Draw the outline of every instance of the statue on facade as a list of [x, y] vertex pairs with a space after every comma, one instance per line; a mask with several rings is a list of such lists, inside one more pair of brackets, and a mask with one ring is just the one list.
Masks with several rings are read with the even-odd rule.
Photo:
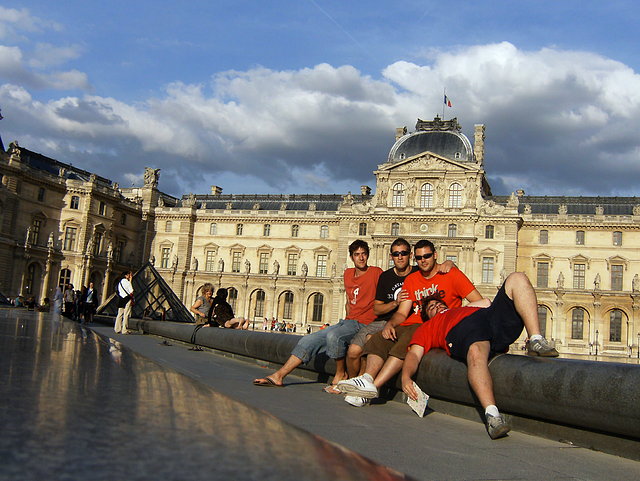
[[332, 265], [331, 272], [331, 276], [332, 278], [336, 277], [337, 273], [337, 268], [336, 263], [333, 263]]
[[94, 249], [94, 242], [95, 244], [94, 237], [92, 236], [90, 236], [86, 246], [85, 254], [92, 254]]
[[519, 206], [519, 200], [517, 196], [514, 192], [512, 192], [507, 202], [507, 207], [509, 207], [514, 208]]
[[564, 287], [564, 283], [565, 281], [564, 276], [562, 272], [561, 271], [557, 279], [557, 285], [558, 289], [563, 289]]
[[190, 193], [183, 202], [183, 205], [187, 207], [193, 207], [196, 203], [196, 198], [194, 194], [192, 193]]
[[350, 190], [343, 198], [342, 205], [346, 205], [349, 206], [353, 204], [354, 202], [354, 197], [351, 193]]
[[301, 269], [303, 277], [306, 277], [308, 274], [308, 267], [306, 263], [307, 262], [303, 262]]
[[230, 210], [234, 207], [233, 206], [232, 202], [227, 202], [225, 205], [225, 209]]
[[173, 257], [171, 267], [173, 271], [177, 270], [178, 264], [178, 256], [174, 254]]
[[198, 271], [198, 261], [197, 257], [194, 256], [192, 262], [192, 270], [197, 271]]
[[600, 205], [598, 206], [596, 206], [595, 213], [596, 211], [596, 215], [604, 215], [604, 207]]
[[24, 244], [25, 242], [25, 246], [31, 243], [32, 237], [32, 227], [30, 226], [28, 226], [26, 230], [26, 234]]
[[158, 201], [158, 207], [164, 207], [165, 205], [164, 198], [163, 196], [159, 196]]
[[244, 263], [245, 269], [245, 273], [250, 273], [251, 269], [251, 264], [249, 260], [247, 259], [246, 258]]
[[280, 265], [278, 261], [276, 260], [274, 260], [273, 265], [273, 275], [278, 275], [279, 273]]
[[224, 261], [221, 257], [218, 262], [218, 271], [220, 272], [224, 272]]
[[55, 245], [55, 241], [53, 232], [51, 232], [48, 238], [47, 245], [48, 249], [54, 249]]
[[525, 204], [524, 210], [524, 214], [530, 214], [532, 213], [532, 209], [530, 204]]
[[154, 169], [149, 167], [145, 167], [144, 176], [144, 187], [157, 187], [159, 178], [160, 169]]
[[20, 162], [21, 158], [21, 152], [17, 141], [12, 141], [9, 145], [10, 161], [13, 161]]
[[110, 241], [107, 247], [107, 258], [110, 260], [114, 259], [113, 258], [113, 254], [114, 248], [113, 250], [113, 245]]
[[119, 189], [119, 183], [117, 182], [116, 181], [113, 185], [113, 189], [116, 191], [120, 190]]
[[155, 256], [152, 254], [149, 259], [149, 263], [153, 266], [155, 266]]
[[562, 215], [566, 215], [568, 213], [568, 209], [566, 204], [562, 204], [559, 206], [558, 213], [558, 214]]
[[597, 273], [594, 282], [594, 290], [600, 290], [601, 278], [599, 273]]
[[633, 292], [639, 292], [640, 290], [640, 276], [636, 273], [633, 278], [632, 283], [632, 288]]
[[315, 202], [311, 202], [308, 207], [308, 211], [316, 211], [317, 205]]

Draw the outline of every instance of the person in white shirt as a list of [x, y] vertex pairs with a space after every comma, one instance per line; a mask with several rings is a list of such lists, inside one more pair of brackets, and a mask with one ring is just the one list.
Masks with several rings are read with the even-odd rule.
[[116, 333], [128, 334], [128, 321], [130, 316], [133, 303], [133, 295], [134, 291], [131, 282], [133, 275], [132, 271], [126, 271], [117, 286], [118, 309], [114, 329]]

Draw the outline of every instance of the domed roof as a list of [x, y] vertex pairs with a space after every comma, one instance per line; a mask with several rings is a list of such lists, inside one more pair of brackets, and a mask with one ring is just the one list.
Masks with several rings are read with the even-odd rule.
[[398, 162], [422, 153], [428, 151], [446, 158], [462, 162], [471, 162], [475, 161], [473, 150], [467, 137], [459, 131], [460, 129], [456, 119], [448, 121], [442, 121], [437, 117], [432, 121], [425, 122], [419, 119], [416, 125], [416, 131], [401, 137], [396, 141], [389, 154], [388, 162]]

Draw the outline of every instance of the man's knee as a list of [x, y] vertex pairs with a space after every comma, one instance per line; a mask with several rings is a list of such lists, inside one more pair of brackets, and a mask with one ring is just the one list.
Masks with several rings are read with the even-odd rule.
[[360, 346], [356, 344], [351, 344], [348, 349], [347, 353], [347, 357], [353, 359], [355, 359], [361, 357], [363, 352], [363, 348]]
[[469, 348], [467, 354], [467, 364], [475, 364], [483, 362], [488, 364], [488, 359], [490, 351], [490, 345], [489, 341], [480, 341], [472, 343]]

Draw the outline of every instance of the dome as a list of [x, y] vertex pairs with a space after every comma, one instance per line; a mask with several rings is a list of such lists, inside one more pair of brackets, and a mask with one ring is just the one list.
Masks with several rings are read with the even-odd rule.
[[400, 137], [393, 146], [389, 154], [388, 162], [398, 162], [428, 151], [443, 157], [460, 162], [475, 162], [473, 150], [467, 137], [459, 131], [459, 127], [456, 120], [442, 122], [437, 118], [432, 122], [418, 121], [415, 132]]

